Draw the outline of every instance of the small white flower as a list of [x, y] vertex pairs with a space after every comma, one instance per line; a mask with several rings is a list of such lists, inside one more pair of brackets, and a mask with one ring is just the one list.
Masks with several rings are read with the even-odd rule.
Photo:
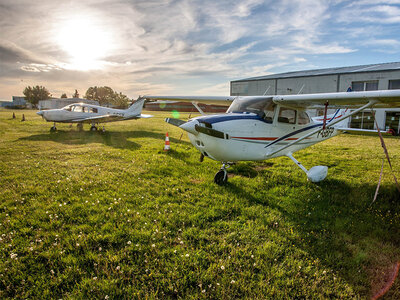
[[117, 266], [116, 269], [118, 272], [120, 270], [120, 266]]
[[155, 246], [155, 244], [152, 244], [153, 249]]
[[128, 241], [127, 244], [130, 245], [131, 243], [131, 241]]
[[184, 256], [189, 257], [189, 254], [188, 253]]
[[93, 277], [93, 280], [97, 280], [97, 277]]
[[234, 284], [235, 282], [235, 280], [231, 280], [231, 284]]

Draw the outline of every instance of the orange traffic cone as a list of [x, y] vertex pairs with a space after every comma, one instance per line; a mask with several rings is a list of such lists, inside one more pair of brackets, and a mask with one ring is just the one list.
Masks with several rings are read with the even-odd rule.
[[168, 132], [166, 134], [165, 142], [164, 151], [169, 151], [170, 149], [170, 144]]

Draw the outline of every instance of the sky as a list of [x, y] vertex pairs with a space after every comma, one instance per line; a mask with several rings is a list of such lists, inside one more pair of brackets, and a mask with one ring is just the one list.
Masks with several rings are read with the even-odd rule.
[[400, 0], [364, 0], [356, 1], [326, 0], [152, 0], [28, 0], [0, 0], [0, 100], [11, 100], [12, 96], [23, 95], [23, 90], [26, 86], [41, 85], [46, 87], [55, 98], [65, 93], [70, 97], [76, 88], [82, 97], [90, 86], [108, 86], [133, 98], [143, 95], [230, 95], [229, 81], [238, 79], [284, 72], [400, 61]]

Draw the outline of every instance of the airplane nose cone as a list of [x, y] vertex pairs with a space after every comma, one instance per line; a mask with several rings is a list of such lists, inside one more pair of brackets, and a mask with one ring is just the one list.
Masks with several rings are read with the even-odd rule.
[[198, 135], [198, 133], [195, 129], [195, 125], [199, 124], [200, 123], [196, 120], [192, 120], [194, 121], [189, 121], [179, 126], [182, 129], [186, 131], [195, 135]]
[[41, 111], [37, 112], [37, 115], [42, 116], [44, 115], [44, 111]]

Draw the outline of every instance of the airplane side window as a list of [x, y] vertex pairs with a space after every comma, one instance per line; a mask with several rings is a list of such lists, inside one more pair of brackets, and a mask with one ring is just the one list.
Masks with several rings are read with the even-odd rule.
[[70, 111], [75, 111], [75, 106], [71, 106], [70, 109]]
[[298, 120], [298, 124], [301, 125], [306, 125], [306, 124], [310, 123], [310, 119], [308, 115], [305, 111], [299, 111]]
[[268, 102], [268, 103], [264, 108], [264, 120], [269, 123], [271, 123], [273, 122], [275, 107], [276, 105], [272, 102]]
[[82, 112], [83, 111], [81, 106], [75, 106], [75, 107], [74, 111], [77, 112]]
[[280, 110], [278, 118], [278, 122], [284, 123], [295, 124], [296, 122], [296, 110], [285, 108], [280, 108]]
[[96, 108], [92, 108], [93, 113], [98, 113], [98, 109]]

